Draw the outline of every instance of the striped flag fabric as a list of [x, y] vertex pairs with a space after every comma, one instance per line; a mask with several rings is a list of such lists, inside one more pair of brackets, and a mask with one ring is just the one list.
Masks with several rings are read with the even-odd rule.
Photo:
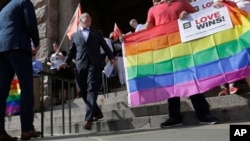
[[229, 14], [234, 27], [208, 36], [187, 42], [181, 43], [180, 35], [177, 21], [145, 30], [140, 32], [128, 35], [124, 37], [124, 62], [125, 66], [128, 92], [129, 105], [134, 106], [163, 101], [169, 98], [177, 96], [184, 97], [188, 97], [192, 95], [202, 93], [222, 84], [238, 80], [250, 75], [250, 39], [250, 20], [249, 15], [238, 9], [228, 6]]
[[20, 88], [18, 78], [17, 80], [16, 78], [12, 80], [11, 87], [8, 98], [7, 97], [6, 106], [6, 115], [10, 115], [19, 113], [20, 109]]

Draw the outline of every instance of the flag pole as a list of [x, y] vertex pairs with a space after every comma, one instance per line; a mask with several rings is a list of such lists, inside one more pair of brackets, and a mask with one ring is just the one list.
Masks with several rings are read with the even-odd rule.
[[76, 16], [78, 7], [82, 8], [80, 7], [80, 3], [79, 3], [74, 13], [74, 15], [73, 15], [69, 24], [66, 31], [65, 32], [63, 37], [59, 45], [59, 49], [60, 49], [63, 42], [66, 36], [67, 31], [68, 33], [69, 28], [73, 21], [75, 16]]

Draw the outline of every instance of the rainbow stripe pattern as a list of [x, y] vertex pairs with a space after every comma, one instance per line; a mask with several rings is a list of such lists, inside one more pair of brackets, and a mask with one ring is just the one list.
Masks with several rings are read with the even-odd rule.
[[11, 87], [8, 98], [7, 99], [6, 114], [14, 114], [19, 112], [20, 110], [20, 88], [18, 79], [13, 79], [11, 85]]
[[205, 92], [221, 84], [238, 80], [250, 75], [250, 19], [246, 13], [237, 9], [228, 6], [230, 17], [234, 26], [235, 27], [205, 37], [188, 42], [182, 43], [180, 37], [177, 21], [165, 25], [161, 25], [150, 29], [125, 36], [124, 41], [124, 60], [126, 73], [129, 103], [130, 106], [135, 106], [162, 101], [175, 96], [186, 97]]

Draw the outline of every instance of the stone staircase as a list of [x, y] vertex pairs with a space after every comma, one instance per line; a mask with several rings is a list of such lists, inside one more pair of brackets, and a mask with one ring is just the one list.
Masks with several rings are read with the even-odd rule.
[[[51, 129], [50, 125], [51, 121], [51, 115], [50, 111], [44, 111], [44, 133], [47, 137], [51, 135], [51, 130], [53, 131], [53, 135], [68, 134], [82, 134], [86, 133], [87, 134], [97, 132], [104, 132], [124, 130], [144, 129], [155, 128], [159, 128], [160, 123], [166, 120], [168, 116], [167, 105], [166, 101], [157, 103], [144, 105], [136, 107], [128, 107], [127, 102], [127, 93], [125, 88], [120, 88], [122, 89], [117, 89], [110, 93], [105, 95], [99, 95], [98, 102], [104, 114], [104, 118], [99, 121], [94, 123], [92, 131], [84, 130], [82, 127], [84, 122], [85, 112], [85, 104], [81, 98], [75, 99], [71, 101], [71, 128], [69, 128], [69, 119], [70, 119], [68, 106], [69, 100], [64, 106], [65, 110], [62, 112], [62, 106], [53, 106], [53, 129]], [[250, 121], [250, 108], [249, 106], [250, 94], [246, 93], [240, 94], [236, 94], [224, 96], [217, 96], [218, 88], [205, 93], [211, 109], [212, 114], [216, 117], [222, 122], [228, 122], [241, 120], [245, 120]], [[183, 121], [184, 125], [198, 124], [198, 121], [193, 110], [191, 102], [188, 98], [181, 98], [181, 108], [183, 115]], [[5, 123], [8, 134], [20, 136], [20, 123], [19, 116], [6, 117]], [[41, 130], [41, 113], [36, 113], [34, 123], [37, 130]], [[64, 112], [64, 123], [62, 113]]]

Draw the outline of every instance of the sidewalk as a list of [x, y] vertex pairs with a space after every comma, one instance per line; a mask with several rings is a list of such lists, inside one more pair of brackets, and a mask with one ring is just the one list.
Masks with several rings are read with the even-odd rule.
[[237, 124], [250, 125], [250, 118], [249, 121], [245, 122], [224, 123], [215, 125], [195, 125], [176, 127], [165, 129], [159, 129], [161, 128], [153, 129], [144, 129], [129, 131], [112, 132], [102, 133], [94, 133], [86, 134], [70, 135], [58, 136], [50, 137], [46, 137], [43, 139], [35, 139], [33, 140], [52, 141], [57, 141], [61, 140], [66, 141], [229, 141], [229, 132], [230, 124]]

